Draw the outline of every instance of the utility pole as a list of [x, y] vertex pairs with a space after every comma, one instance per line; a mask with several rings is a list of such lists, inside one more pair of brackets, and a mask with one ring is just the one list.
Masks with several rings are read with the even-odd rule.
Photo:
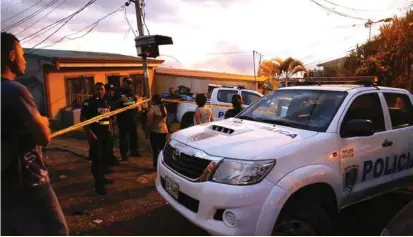
[[253, 50], [253, 65], [254, 75], [256, 91], [258, 91], [258, 87], [256, 75], [256, 70], [255, 59], [255, 55], [256, 51], [254, 50]]
[[373, 21], [369, 19], [365, 24], [365, 27], [368, 28], [369, 28], [369, 36], [368, 41], [372, 40], [371, 39], [371, 28], [373, 24], [381, 22], [390, 22], [394, 19], [392, 18], [386, 18], [379, 20], [375, 22], [373, 22]]
[[[135, 7], [136, 13], [137, 23], [139, 34], [139, 36], [145, 36], [144, 31], [142, 11], [142, 0], [130, 0], [135, 3]], [[149, 73], [147, 63], [147, 56], [143, 53], [141, 57], [142, 58], [143, 70], [144, 77], [145, 95], [146, 97], [151, 98], [151, 92], [149, 84]]]

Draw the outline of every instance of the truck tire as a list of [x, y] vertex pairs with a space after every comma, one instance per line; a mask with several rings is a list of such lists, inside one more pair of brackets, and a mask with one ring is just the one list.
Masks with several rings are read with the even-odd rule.
[[296, 202], [290, 204], [286, 211], [283, 210], [274, 227], [272, 233], [273, 236], [284, 235], [290, 235], [295, 236], [299, 235], [303, 236], [316, 235], [334, 235], [334, 222], [324, 209], [319, 205], [315, 205], [310, 202], [310, 200], [303, 200], [301, 201], [309, 204], [300, 203]]
[[184, 129], [190, 127], [194, 125], [194, 112], [187, 112], [187, 114], [186, 112], [182, 118], [180, 125], [180, 129]]

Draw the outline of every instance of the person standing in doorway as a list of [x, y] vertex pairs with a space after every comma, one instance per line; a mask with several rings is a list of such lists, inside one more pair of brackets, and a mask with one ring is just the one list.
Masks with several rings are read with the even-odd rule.
[[[107, 178], [104, 175], [109, 166], [107, 162], [109, 161], [110, 151], [111, 146], [110, 142], [111, 138], [110, 129], [110, 118], [105, 118], [83, 127], [90, 145], [90, 149], [93, 149], [91, 171], [94, 178], [95, 188], [96, 193], [102, 195], [108, 194], [107, 193], [104, 186], [113, 182]], [[84, 101], [81, 111], [81, 121], [88, 120], [100, 115], [110, 112], [110, 104], [104, 99], [105, 91], [104, 83], [97, 82], [94, 87], [94, 95]]]
[[[177, 122], [177, 117], [176, 115], [177, 111], [177, 107], [178, 103], [170, 102], [165, 103], [168, 114], [167, 115], [167, 125], [169, 133], [173, 133], [171, 131], [171, 125], [175, 122]], [[165, 99], [170, 100], [176, 100], [181, 101], [185, 99], [180, 95], [176, 93], [173, 87], [170, 87], [168, 96], [165, 97]]]
[[154, 168], [157, 168], [157, 161], [159, 153], [165, 145], [168, 132], [167, 123], [166, 125], [167, 117], [167, 110], [163, 104], [160, 95], [154, 94], [151, 100], [151, 106], [148, 112], [147, 129], [149, 133], [149, 139], [151, 144], [153, 159], [153, 164]]
[[194, 124], [197, 125], [211, 122], [215, 120], [212, 110], [208, 107], [206, 106], [207, 98], [205, 94], [197, 94], [195, 99], [196, 103], [198, 106], [196, 110], [195, 111], [194, 120]]
[[[125, 162], [128, 158], [128, 151], [130, 148], [130, 155], [134, 157], [139, 157], [143, 155], [138, 151], [139, 145], [137, 130], [137, 116], [138, 108], [130, 109], [121, 113], [117, 117], [117, 122], [119, 129], [119, 136], [121, 159]], [[129, 106], [136, 103], [138, 101], [138, 97], [134, 93], [131, 87], [132, 81], [129, 77], [125, 77], [122, 81], [121, 87], [115, 95], [115, 99], [117, 108], [121, 108]]]
[[241, 95], [237, 94], [236, 94], [232, 96], [232, 102], [233, 108], [226, 111], [226, 112], [224, 116], [225, 119], [229, 118], [234, 117], [242, 111], [242, 103], [243, 103]]
[[60, 204], [50, 183], [49, 173], [43, 161], [42, 150], [41, 146], [45, 146], [50, 142], [51, 138], [48, 119], [41, 116], [35, 103], [32, 95], [25, 86], [15, 81], [15, 77], [24, 75], [26, 67], [26, 61], [24, 57], [24, 51], [18, 39], [10, 33], [1, 32], [1, 72], [2, 76], [1, 87], [1, 103], [2, 119], [1, 142], [1, 193], [1, 235], [37, 235], [41, 236], [50, 235], [70, 235]]

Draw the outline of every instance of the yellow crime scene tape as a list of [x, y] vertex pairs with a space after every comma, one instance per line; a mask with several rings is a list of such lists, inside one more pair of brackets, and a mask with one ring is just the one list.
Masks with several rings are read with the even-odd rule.
[[[102, 119], [110, 117], [123, 112], [127, 110], [135, 108], [139, 105], [141, 105], [149, 102], [152, 99], [145, 99], [147, 100], [139, 101], [126, 107], [122, 108], [97, 116], [93, 118], [76, 124], [64, 129], [58, 131], [51, 134], [51, 138], [61, 135], [78, 129], [85, 126], [96, 122]], [[191, 104], [195, 104], [195, 102], [187, 101], [175, 100], [163, 99], [164, 102], [173, 103]], [[231, 105], [230, 105], [208, 104], [209, 107], [214, 107], [227, 109], [232, 108], [232, 105]], [[271, 110], [264, 110], [259, 112], [269, 112], [273, 113], [273, 111]]]
[[126, 107], [122, 108], [100, 115], [93, 118], [76, 124], [67, 128], [63, 129], [51, 134], [52, 138], [78, 129], [85, 126], [93, 123], [105, 118], [108, 118], [115, 115], [130, 109], [136, 108], [139, 105], [146, 103], [150, 101], [150, 99], [145, 99], [147, 100], [139, 101]]

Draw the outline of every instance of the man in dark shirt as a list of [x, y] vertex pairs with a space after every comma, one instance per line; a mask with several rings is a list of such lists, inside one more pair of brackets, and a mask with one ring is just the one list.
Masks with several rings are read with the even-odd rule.
[[[172, 123], [177, 122], [177, 116], [176, 118], [177, 108], [178, 103], [167, 102], [165, 104], [167, 111], [167, 125], [169, 133], [171, 133], [171, 127]], [[165, 99], [170, 100], [177, 100], [181, 101], [185, 99], [180, 95], [175, 93], [174, 89], [175, 88], [171, 87], [169, 89], [169, 95], [165, 97]]]
[[[130, 148], [130, 155], [135, 157], [139, 157], [143, 155], [138, 151], [139, 146], [138, 142], [137, 129], [137, 115], [138, 109], [137, 108], [133, 109], [130, 109], [121, 113], [117, 115], [117, 122], [119, 129], [119, 136], [121, 159], [125, 162], [128, 158], [127, 153]], [[129, 106], [137, 102], [138, 98], [134, 93], [131, 87], [133, 81], [128, 77], [123, 78], [121, 88], [115, 93], [114, 100], [117, 108], [121, 108]], [[128, 142], [128, 137], [129, 139], [129, 145]]]
[[41, 146], [46, 146], [51, 140], [48, 119], [40, 115], [32, 95], [25, 86], [15, 81], [16, 76], [24, 75], [26, 66], [23, 49], [15, 36], [5, 32], [1, 32], [1, 71], [2, 75], [1, 94], [2, 125], [1, 138], [1, 159], [2, 173], [1, 186], [2, 190], [1, 223], [1, 235], [69, 235], [68, 228], [58, 200], [50, 183], [49, 173], [43, 161]]
[[[105, 118], [84, 127], [84, 129], [90, 145], [90, 149], [93, 149], [91, 171], [93, 175], [95, 184], [95, 189], [96, 193], [103, 195], [107, 194], [104, 185], [113, 182], [104, 177], [105, 169], [107, 170], [110, 153], [110, 118]], [[100, 115], [110, 112], [110, 104], [104, 99], [105, 91], [104, 83], [97, 82], [94, 87], [94, 95], [84, 101], [81, 111], [81, 121], [88, 120]]]
[[243, 104], [242, 97], [238, 94], [236, 94], [232, 96], [232, 102], [233, 108], [226, 111], [225, 116], [224, 114], [224, 119], [228, 119], [229, 118], [234, 117], [239, 114], [242, 110], [242, 102]]

